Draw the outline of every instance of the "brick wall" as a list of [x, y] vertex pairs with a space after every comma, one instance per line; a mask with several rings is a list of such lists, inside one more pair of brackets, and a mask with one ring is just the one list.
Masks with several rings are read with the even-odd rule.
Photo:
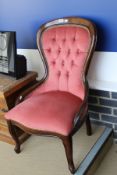
[[114, 138], [116, 142], [117, 140], [117, 93], [115, 92], [104, 91], [100, 90], [96, 90], [90, 89], [89, 94], [89, 112], [90, 118], [92, 122], [99, 125], [104, 125], [113, 128], [114, 134]]

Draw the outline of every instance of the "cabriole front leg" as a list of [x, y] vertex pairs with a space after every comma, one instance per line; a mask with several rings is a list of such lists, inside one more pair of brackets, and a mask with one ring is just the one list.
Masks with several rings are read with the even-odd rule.
[[66, 154], [67, 159], [70, 172], [73, 174], [75, 173], [75, 167], [73, 161], [73, 154], [72, 141], [72, 137], [70, 136], [65, 136], [67, 137], [63, 137], [62, 139]]
[[21, 152], [20, 147], [20, 143], [16, 132], [15, 127], [10, 120], [7, 120], [7, 122], [9, 130], [10, 133], [15, 142], [15, 148], [14, 149], [16, 153], [20, 153]]

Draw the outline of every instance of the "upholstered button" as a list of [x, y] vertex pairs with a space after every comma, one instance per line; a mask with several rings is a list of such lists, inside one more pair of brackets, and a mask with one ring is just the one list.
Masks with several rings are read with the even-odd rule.
[[61, 63], [62, 67], [66, 64], [65, 63], [63, 59]]
[[68, 79], [69, 75], [69, 71], [66, 71], [66, 76]]
[[67, 54], [68, 55], [70, 55], [70, 49], [68, 49]]
[[64, 38], [63, 41], [63, 43], [67, 40]]
[[74, 60], [71, 60], [71, 66], [75, 65], [74, 64]]
[[53, 64], [51, 65], [55, 65], [56, 63], [56, 61], [54, 59], [51, 63]]
[[75, 41], [76, 40], [74, 36], [72, 40], [74, 41], [73, 42], [75, 42]]
[[57, 74], [58, 77], [60, 77], [61, 73], [61, 71], [58, 71]]
[[48, 48], [47, 51], [49, 54], [51, 52], [51, 48]]
[[77, 49], [76, 54], [78, 55], [80, 51], [78, 50], [80, 49]]
[[54, 38], [51, 39], [53, 40], [51, 41], [56, 42], [56, 39]]
[[61, 48], [58, 48], [57, 53], [60, 54], [61, 50]]

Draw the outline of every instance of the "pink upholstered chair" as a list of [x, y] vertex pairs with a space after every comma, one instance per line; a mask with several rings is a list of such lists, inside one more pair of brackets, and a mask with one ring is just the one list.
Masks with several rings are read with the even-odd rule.
[[47, 23], [41, 26], [37, 34], [37, 43], [40, 55], [44, 64], [45, 69], [45, 73], [43, 79], [33, 86], [21, 94], [17, 100], [17, 105], [6, 114], [6, 118], [9, 126], [9, 130], [16, 143], [15, 150], [18, 154], [20, 151], [20, 143], [18, 139], [16, 131], [14, 126], [17, 126], [26, 132], [30, 134], [36, 134], [53, 135], [58, 137], [62, 140], [65, 150], [69, 168], [72, 174], [76, 170], [74, 166], [72, 152], [72, 138], [73, 134], [77, 131], [84, 122], [86, 122], [87, 130], [87, 134], [91, 136], [91, 127], [88, 114], [88, 84], [86, 78], [87, 73], [90, 61], [95, 48], [96, 40], [96, 31], [94, 25], [88, 20], [80, 18], [74, 17], [68, 17], [66, 18], [58, 19]]

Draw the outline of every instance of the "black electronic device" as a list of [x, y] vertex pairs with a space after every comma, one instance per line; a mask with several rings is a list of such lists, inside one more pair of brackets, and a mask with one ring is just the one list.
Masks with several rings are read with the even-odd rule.
[[16, 79], [22, 78], [22, 77], [26, 75], [27, 71], [27, 64], [26, 59], [24, 55], [17, 55], [16, 57], [16, 61], [15, 74]]
[[0, 31], [0, 73], [2, 73], [12, 76], [17, 78], [15, 79], [18, 79], [24, 76], [25, 76], [25, 75], [27, 71], [26, 62], [26, 58], [22, 55], [17, 55], [16, 40], [16, 32], [12, 31]]

